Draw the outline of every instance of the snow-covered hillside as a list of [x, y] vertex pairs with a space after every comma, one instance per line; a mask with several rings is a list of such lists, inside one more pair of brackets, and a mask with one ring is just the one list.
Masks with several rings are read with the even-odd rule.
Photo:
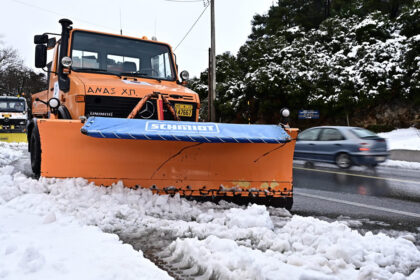
[[151, 263], [129, 245], [123, 245], [114, 232], [127, 235], [154, 229], [164, 235], [174, 235], [174, 241], [161, 252], [161, 257], [166, 260], [202, 273], [202, 277], [211, 276], [224, 279], [420, 279], [420, 252], [413, 243], [415, 236], [408, 235], [392, 238], [383, 234], [360, 234], [342, 222], [329, 223], [315, 218], [292, 215], [284, 209], [271, 209], [255, 205], [240, 207], [230, 204], [197, 203], [174, 197], [153, 195], [149, 190], [124, 188], [120, 183], [108, 189], [94, 186], [81, 179], [44, 179], [36, 180], [30, 177], [28, 155], [24, 144], [0, 144], [0, 278], [5, 279], [165, 279], [170, 277]]
[[[297, 111], [304, 109], [315, 109], [320, 111], [322, 124], [345, 125], [347, 116], [353, 126], [371, 126], [378, 130], [415, 125], [419, 110], [420, 70], [420, 1], [401, 1], [398, 12], [394, 17], [380, 8], [392, 1], [339, 1], [333, 1], [334, 13], [314, 25], [313, 16], [320, 12], [316, 9], [311, 12], [305, 4], [317, 7], [329, 1], [290, 1], [282, 0], [272, 6], [267, 14], [254, 16], [253, 31], [248, 40], [235, 55], [226, 53], [217, 57], [217, 89], [219, 102], [218, 111], [224, 121], [248, 121], [249, 116], [252, 123], [278, 123], [280, 109], [284, 107], [291, 109], [293, 122], [297, 120]], [[191, 87], [206, 98], [207, 72], [203, 72], [200, 81], [195, 80]]]

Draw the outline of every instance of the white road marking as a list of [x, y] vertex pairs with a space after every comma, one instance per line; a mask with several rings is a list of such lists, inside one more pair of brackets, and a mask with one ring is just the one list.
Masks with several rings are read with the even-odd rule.
[[375, 206], [360, 203], [343, 200], [331, 198], [315, 195], [304, 193], [297, 193], [295, 190], [294, 194], [310, 198], [319, 199], [348, 205], [367, 208], [369, 209], [383, 211], [412, 217], [419, 218], [420, 218], [420, 214], [402, 211], [393, 209]]

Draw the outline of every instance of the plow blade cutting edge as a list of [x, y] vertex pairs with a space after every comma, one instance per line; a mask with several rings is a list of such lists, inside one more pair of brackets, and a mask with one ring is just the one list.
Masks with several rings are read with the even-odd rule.
[[82, 177], [98, 185], [110, 185], [121, 180], [125, 186], [148, 188], [157, 193], [178, 194], [188, 197], [258, 197], [266, 199], [291, 198], [293, 194], [292, 177], [293, 153], [298, 129], [285, 129], [274, 125], [245, 125], [122, 119], [104, 118], [89, 118], [84, 125], [79, 121], [71, 120], [37, 120], [37, 125], [40, 136], [41, 150], [41, 176], [62, 178], [75, 177]]

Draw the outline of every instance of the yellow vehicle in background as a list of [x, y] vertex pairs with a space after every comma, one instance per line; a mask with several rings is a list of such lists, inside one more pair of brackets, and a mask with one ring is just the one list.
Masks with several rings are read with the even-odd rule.
[[9, 142], [27, 142], [26, 132], [27, 110], [27, 105], [25, 99], [21, 97], [4, 96], [0, 96], [0, 141]]

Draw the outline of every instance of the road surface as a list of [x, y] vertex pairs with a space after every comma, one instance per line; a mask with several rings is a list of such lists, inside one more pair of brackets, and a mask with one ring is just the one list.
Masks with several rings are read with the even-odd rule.
[[[300, 163], [294, 163], [294, 204], [292, 212], [300, 215], [322, 217], [327, 220], [348, 220], [351, 226], [352, 223], [364, 231], [370, 230], [375, 231], [403, 231], [414, 233], [419, 237], [420, 225], [420, 171], [386, 167], [380, 167], [373, 169], [359, 167], [346, 170], [339, 169], [334, 166], [322, 165], [317, 164], [312, 168]], [[417, 237], [417, 246], [420, 242]]]

